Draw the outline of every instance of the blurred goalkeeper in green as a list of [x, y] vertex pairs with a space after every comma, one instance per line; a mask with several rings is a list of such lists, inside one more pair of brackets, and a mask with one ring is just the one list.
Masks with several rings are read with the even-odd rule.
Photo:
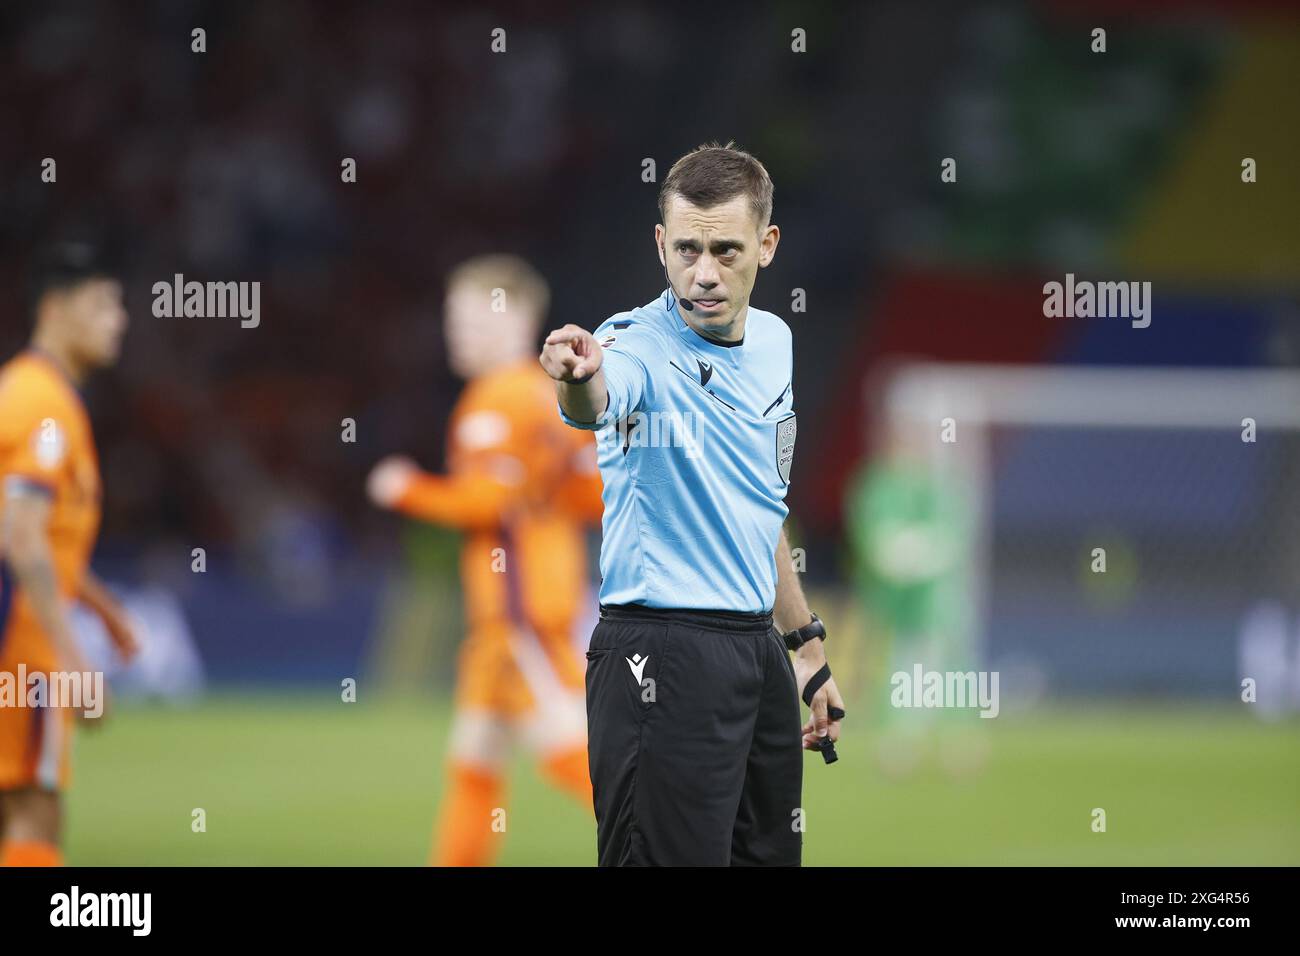
[[[980, 762], [982, 750], [960, 728], [973, 728], [971, 711], [911, 707], [911, 688], [919, 665], [921, 672], [974, 670], [976, 663], [970, 577], [973, 539], [968, 483], [960, 480], [954, 465], [960, 461], [958, 449], [942, 442], [939, 423], [886, 418], [877, 430], [881, 442], [851, 484], [846, 505], [849, 541], [853, 552], [856, 584], [879, 648], [871, 693], [878, 725], [878, 759], [886, 775], [903, 776], [915, 769], [938, 736], [942, 763], [956, 773]], [[946, 729], [936, 736], [939, 721]]]

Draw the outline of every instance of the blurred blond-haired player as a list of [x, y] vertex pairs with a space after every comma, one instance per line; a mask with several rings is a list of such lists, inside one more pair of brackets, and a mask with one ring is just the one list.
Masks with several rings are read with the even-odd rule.
[[61, 793], [68, 785], [70, 746], [74, 716], [94, 722], [95, 713], [54, 698], [55, 676], [93, 673], [74, 642], [68, 612], [71, 601], [80, 600], [101, 617], [116, 648], [126, 658], [135, 653], [136, 641], [125, 613], [87, 567], [100, 523], [100, 479], [90, 420], [77, 387], [95, 370], [115, 364], [127, 323], [121, 283], [100, 265], [92, 248], [65, 243], [39, 254], [32, 291], [36, 325], [30, 346], [0, 370], [0, 677], [18, 681], [19, 694], [29, 690], [33, 675], [42, 674], [47, 691], [44, 706], [21, 705], [13, 695], [0, 697], [0, 866], [47, 866], [61, 864]]
[[602, 513], [600, 480], [592, 436], [564, 427], [556, 413], [553, 385], [536, 360], [536, 344], [550, 301], [546, 282], [529, 264], [513, 256], [489, 255], [466, 261], [449, 275], [445, 308], [445, 332], [451, 369], [469, 383], [454, 408], [449, 426], [447, 475], [427, 474], [405, 457], [384, 458], [369, 475], [368, 494], [376, 505], [465, 532], [461, 568], [469, 631], [460, 651], [447, 785], [430, 862], [443, 866], [487, 865], [496, 850], [493, 812], [502, 805], [505, 767], [512, 739], [522, 735], [536, 752], [545, 778], [591, 807], [591, 787], [587, 764], [584, 684], [585, 664], [575, 642], [579, 609], [588, 585], [584, 526], [598, 521]]

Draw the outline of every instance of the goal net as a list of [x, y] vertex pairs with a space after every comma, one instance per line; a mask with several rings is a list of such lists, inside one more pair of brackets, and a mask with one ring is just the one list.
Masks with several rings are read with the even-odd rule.
[[950, 625], [981, 667], [1001, 671], [1004, 697], [1024, 703], [1039, 696], [1104, 695], [1216, 698], [1229, 703], [1243, 700], [1243, 680], [1251, 679], [1261, 716], [1300, 707], [1300, 374], [1281, 371], [911, 364], [894, 372], [885, 389], [877, 429], [922, 437], [913, 450], [928, 481], [963, 499], [969, 515], [953, 591], [966, 609]]

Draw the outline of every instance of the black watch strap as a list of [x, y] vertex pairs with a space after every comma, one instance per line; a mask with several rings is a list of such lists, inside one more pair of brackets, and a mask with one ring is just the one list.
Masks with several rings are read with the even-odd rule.
[[826, 631], [824, 625], [816, 614], [812, 612], [812, 619], [809, 623], [796, 630], [788, 632], [781, 637], [789, 650], [796, 651], [802, 646], [815, 638], [826, 639]]

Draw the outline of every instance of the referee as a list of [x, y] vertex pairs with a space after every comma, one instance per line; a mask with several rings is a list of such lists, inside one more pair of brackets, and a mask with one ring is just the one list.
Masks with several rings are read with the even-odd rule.
[[[655, 301], [605, 320], [593, 334], [571, 323], [548, 335], [539, 361], [555, 380], [562, 419], [571, 426], [596, 431], [604, 504], [599, 623], [591, 637], [586, 678], [589, 749], [600, 865], [799, 865], [802, 845], [802, 749], [821, 750], [829, 763], [844, 705], [826, 664], [824, 629], [803, 598], [783, 529], [795, 438], [791, 332], [780, 318], [748, 304], [758, 270], [772, 262], [781, 234], [771, 222], [773, 184], [759, 160], [731, 145], [708, 144], [677, 160], [661, 186], [655, 241], [669, 287]], [[812, 718], [801, 727], [799, 696], [810, 702]]]

